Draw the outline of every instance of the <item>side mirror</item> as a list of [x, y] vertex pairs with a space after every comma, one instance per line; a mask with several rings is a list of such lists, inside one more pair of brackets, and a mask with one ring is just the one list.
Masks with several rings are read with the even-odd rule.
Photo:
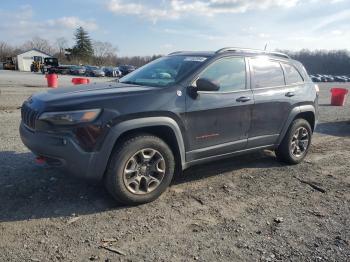
[[197, 91], [218, 91], [220, 88], [220, 86], [216, 83], [208, 79], [204, 78], [200, 78], [196, 81]]

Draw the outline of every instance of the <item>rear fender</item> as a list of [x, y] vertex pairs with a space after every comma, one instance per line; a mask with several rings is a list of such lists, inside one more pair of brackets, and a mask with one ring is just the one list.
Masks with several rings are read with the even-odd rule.
[[[315, 107], [312, 105], [300, 105], [302, 106], [298, 106], [292, 109], [286, 122], [280, 134], [280, 136], [277, 145], [279, 145], [282, 141], [286, 134], [291, 124], [298, 114], [306, 112], [312, 112], [315, 116]], [[314, 125], [316, 124], [315, 122]]]

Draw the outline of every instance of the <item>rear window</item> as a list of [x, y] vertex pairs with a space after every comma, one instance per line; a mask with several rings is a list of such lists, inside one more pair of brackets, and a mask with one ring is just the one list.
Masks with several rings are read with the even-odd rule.
[[274, 61], [266, 59], [267, 58], [255, 58], [250, 60], [254, 81], [254, 88], [264, 88], [269, 87], [284, 86], [285, 84], [284, 76], [282, 68], [279, 62]]
[[286, 84], [288, 85], [295, 84], [303, 82], [303, 79], [300, 74], [295, 67], [289, 64], [282, 63], [285, 72]]

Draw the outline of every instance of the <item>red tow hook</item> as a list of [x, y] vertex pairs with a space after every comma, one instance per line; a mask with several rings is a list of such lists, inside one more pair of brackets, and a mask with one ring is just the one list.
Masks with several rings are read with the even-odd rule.
[[46, 163], [46, 158], [42, 156], [37, 156], [35, 159], [36, 164], [40, 164], [41, 165]]

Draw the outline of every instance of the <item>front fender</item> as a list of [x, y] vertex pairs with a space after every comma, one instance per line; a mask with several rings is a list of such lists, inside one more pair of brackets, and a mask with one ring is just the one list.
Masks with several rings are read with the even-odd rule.
[[106, 137], [100, 151], [94, 155], [94, 159], [92, 159], [91, 170], [90, 168], [89, 175], [91, 177], [96, 177], [97, 179], [101, 179], [107, 166], [109, 158], [111, 154], [115, 144], [118, 138], [124, 133], [132, 130], [146, 127], [159, 126], [166, 126], [172, 129], [175, 135], [179, 149], [180, 153], [182, 167], [186, 166], [185, 165], [185, 149], [183, 137], [179, 126], [176, 121], [171, 118], [167, 117], [148, 117], [144, 118], [139, 118], [130, 120], [126, 120], [117, 124], [116, 126], [111, 127], [110, 131]]
[[141, 118], [129, 120], [124, 121], [113, 127], [111, 131], [113, 131], [114, 135], [114, 144], [119, 136], [128, 131], [139, 128], [157, 126], [166, 126], [172, 129], [175, 135], [180, 152], [181, 162], [184, 163], [185, 161], [185, 150], [183, 137], [180, 128], [175, 120], [169, 117], [149, 117], [145, 118]]

